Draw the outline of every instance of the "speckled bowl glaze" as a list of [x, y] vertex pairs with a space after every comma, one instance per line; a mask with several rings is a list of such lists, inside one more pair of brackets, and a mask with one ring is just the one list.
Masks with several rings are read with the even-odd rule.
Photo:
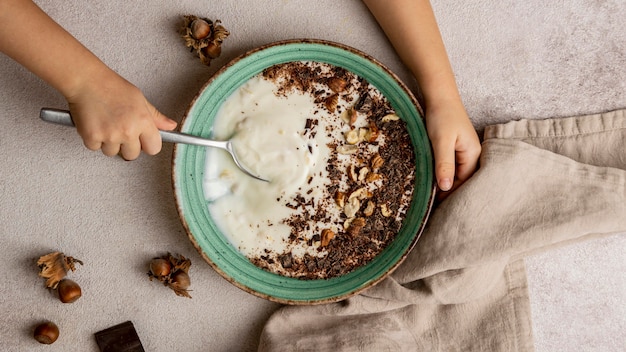
[[206, 261], [223, 277], [238, 287], [254, 295], [285, 304], [315, 304], [339, 301], [358, 293], [382, 280], [400, 264], [414, 246], [422, 232], [432, 206], [435, 192], [432, 154], [419, 105], [409, 89], [394, 74], [375, 59], [357, 50], [338, 43], [309, 39], [277, 42], [253, 50], [233, 60], [218, 71], [206, 84], [192, 102], [181, 124], [181, 132], [211, 138], [213, 121], [221, 105], [237, 88], [268, 67], [281, 63], [296, 61], [319, 61], [344, 68], [366, 79], [386, 96], [399, 116], [406, 121], [413, 144], [416, 164], [415, 192], [403, 226], [393, 242], [369, 263], [347, 274], [330, 279], [304, 280], [286, 277], [268, 272], [257, 267], [238, 251], [218, 229], [209, 212], [203, 189], [203, 181], [205, 166], [205, 148], [180, 144], [175, 146], [173, 157], [173, 185], [180, 218], [189, 238]]

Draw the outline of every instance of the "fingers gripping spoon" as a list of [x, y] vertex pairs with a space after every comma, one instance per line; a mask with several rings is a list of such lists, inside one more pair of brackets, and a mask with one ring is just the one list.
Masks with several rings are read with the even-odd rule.
[[[231, 140], [223, 141], [216, 141], [187, 134], [176, 132], [159, 130], [163, 142], [188, 144], [222, 149], [228, 152], [231, 156], [236, 166], [246, 174], [261, 181], [270, 182], [262, 178], [249, 171], [239, 160], [233, 148], [232, 142]], [[75, 127], [69, 111], [49, 108], [42, 108], [40, 112], [40, 118], [44, 121], [67, 126]]]

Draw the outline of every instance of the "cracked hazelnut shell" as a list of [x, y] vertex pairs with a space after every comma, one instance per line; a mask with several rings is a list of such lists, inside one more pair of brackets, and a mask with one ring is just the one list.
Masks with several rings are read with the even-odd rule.
[[68, 271], [76, 271], [75, 263], [83, 265], [82, 261], [70, 256], [66, 256], [63, 252], [53, 252], [38, 258], [37, 264], [40, 270], [39, 276], [46, 279], [46, 287], [48, 288], [55, 289], [59, 283], [66, 275]]

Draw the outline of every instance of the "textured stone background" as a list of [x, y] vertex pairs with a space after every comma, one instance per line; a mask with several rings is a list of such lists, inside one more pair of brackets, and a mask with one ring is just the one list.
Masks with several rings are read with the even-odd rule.
[[[127, 162], [88, 151], [74, 131], [38, 121], [40, 107], [66, 107], [65, 102], [57, 92], [5, 56], [0, 56], [0, 166], [0, 258], [2, 287], [0, 297], [0, 351], [97, 351], [93, 332], [132, 319], [147, 351], [253, 351], [265, 320], [277, 306], [235, 288], [205, 264], [185, 235], [175, 208], [171, 186], [171, 146], [166, 145], [160, 155]], [[549, 118], [594, 113], [626, 107], [626, 2], [619, 0], [524, 1], [432, 0], [467, 109], [476, 127], [523, 118]], [[40, 0], [36, 2], [105, 62], [143, 90], [147, 97], [164, 113], [179, 121], [198, 90], [221, 65], [250, 49], [278, 40], [297, 38], [317, 38], [341, 42], [366, 52], [382, 61], [413, 88], [417, 87], [361, 1], [303, 0], [248, 1], [190, 0], [168, 1], [62, 1]], [[536, 351], [619, 351], [626, 343], [626, 236], [622, 234], [527, 257]], [[222, 55], [211, 67], [204, 67], [186, 51], [175, 30], [182, 14], [194, 14], [221, 19], [232, 34], [225, 43]], [[45, 290], [34, 263], [37, 256], [59, 249], [86, 262], [73, 276], [83, 286], [84, 298], [71, 305], [62, 305]], [[166, 250], [192, 258], [192, 300], [179, 298], [166, 288], [146, 279], [146, 261]], [[30, 337], [32, 324], [39, 319], [52, 319], [62, 327], [61, 338], [51, 347], [40, 346]]]

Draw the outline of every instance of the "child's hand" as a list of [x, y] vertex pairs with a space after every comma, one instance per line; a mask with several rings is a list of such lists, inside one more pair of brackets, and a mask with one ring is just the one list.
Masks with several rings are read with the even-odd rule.
[[439, 188], [443, 191], [440, 195], [445, 195], [469, 178], [476, 169], [481, 147], [478, 137], [468, 117], [461, 100], [453, 73], [430, 2], [426, 0], [397, 0], [388, 2], [372, 0], [363, 0], [384, 30], [399, 55], [416, 78], [421, 90], [426, 108], [425, 115], [427, 129], [434, 151], [436, 177]]
[[126, 160], [135, 160], [142, 151], [149, 155], [157, 154], [161, 149], [161, 140], [158, 130], [172, 130], [177, 126], [176, 122], [161, 114], [154, 106], [149, 103], [139, 89], [112, 71], [106, 69], [97, 77], [92, 77], [78, 89], [76, 94], [67, 97], [71, 113], [79, 134], [83, 139], [85, 146], [91, 150], [101, 150], [107, 157], [119, 154]]
[[427, 128], [434, 152], [436, 177], [439, 188], [443, 191], [451, 191], [467, 180], [476, 170], [481, 149], [481, 145], [476, 132], [467, 115], [466, 111], [461, 103], [452, 102], [440, 107], [433, 107], [425, 111]]

